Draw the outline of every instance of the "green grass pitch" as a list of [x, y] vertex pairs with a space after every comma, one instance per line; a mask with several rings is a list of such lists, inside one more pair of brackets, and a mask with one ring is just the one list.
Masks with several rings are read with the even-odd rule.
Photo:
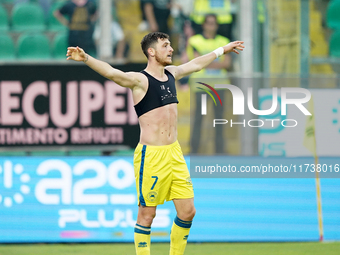
[[[201, 243], [188, 243], [185, 254], [186, 255], [269, 255], [340, 255], [340, 242], [325, 242], [321, 243], [315, 242], [303, 242], [301, 243]], [[25, 244], [21, 245], [13, 244], [0, 244], [0, 255], [85, 255], [134, 255], [135, 253], [133, 244], [116, 244], [111, 244]], [[169, 244], [165, 243], [153, 243], [151, 246], [151, 255], [169, 255]]]

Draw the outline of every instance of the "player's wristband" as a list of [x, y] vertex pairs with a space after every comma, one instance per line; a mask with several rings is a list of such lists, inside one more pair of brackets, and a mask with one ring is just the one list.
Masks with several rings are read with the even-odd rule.
[[223, 55], [224, 54], [224, 50], [223, 47], [221, 47], [213, 51], [216, 55], [216, 59], [217, 58]]

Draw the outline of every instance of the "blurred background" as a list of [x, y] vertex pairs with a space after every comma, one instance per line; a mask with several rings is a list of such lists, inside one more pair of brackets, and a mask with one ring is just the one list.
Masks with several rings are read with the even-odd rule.
[[[255, 109], [268, 109], [271, 102], [272, 88], [297, 87], [310, 90], [314, 100], [316, 152], [320, 163], [334, 169], [340, 164], [340, 117], [340, 0], [72, 0], [0, 0], [0, 243], [55, 242], [132, 242], [137, 209], [133, 168], [133, 152], [139, 138], [139, 128], [130, 91], [105, 79], [81, 63], [66, 61], [67, 46], [80, 46], [89, 54], [123, 71], [142, 71], [147, 61], [140, 47], [140, 40], [149, 32], [158, 31], [169, 33], [174, 51], [173, 64], [179, 65], [235, 40], [244, 40], [246, 48], [240, 55], [232, 54], [219, 58], [204, 70], [177, 81], [178, 111], [178, 139], [190, 167], [190, 153], [203, 158], [207, 164], [213, 163], [216, 155], [223, 156], [226, 160], [251, 165], [254, 160], [274, 159], [275, 164], [290, 164], [291, 156], [302, 159], [297, 164], [315, 164], [315, 153], [303, 145], [307, 118], [294, 108], [288, 108], [287, 116], [283, 118], [279, 109], [269, 118], [282, 120], [294, 118], [300, 123], [295, 130], [279, 126], [252, 128], [239, 125], [211, 128], [211, 117], [236, 121], [263, 118], [246, 111], [243, 117], [233, 115], [233, 100], [230, 91], [218, 91], [224, 103], [224, 108], [214, 108], [212, 100], [208, 102], [208, 119], [202, 119], [197, 106], [202, 94], [197, 88], [197, 81], [211, 84], [234, 84], [246, 92], [249, 87], [253, 88], [254, 105]], [[319, 179], [317, 175], [310, 178], [249, 178], [246, 174], [243, 178], [194, 178], [193, 183], [195, 188], [197, 215], [188, 242], [256, 242], [340, 240], [340, 183], [338, 178]], [[153, 241], [168, 242], [170, 227], [176, 213], [171, 202], [159, 207], [153, 227]]]

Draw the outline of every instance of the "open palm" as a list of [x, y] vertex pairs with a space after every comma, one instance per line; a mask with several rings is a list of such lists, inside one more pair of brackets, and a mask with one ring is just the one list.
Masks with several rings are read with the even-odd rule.
[[69, 47], [67, 48], [67, 52], [66, 56], [68, 57], [67, 60], [84, 61], [86, 57], [86, 55], [83, 49], [82, 49], [77, 46], [78, 47]]

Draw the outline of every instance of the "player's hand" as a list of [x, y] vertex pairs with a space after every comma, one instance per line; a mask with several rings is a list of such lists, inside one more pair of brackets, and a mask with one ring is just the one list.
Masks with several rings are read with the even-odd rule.
[[225, 54], [229, 53], [231, 52], [235, 52], [233, 53], [239, 54], [238, 50], [243, 51], [243, 49], [246, 47], [242, 44], [245, 42], [241, 41], [236, 41], [232, 42], [224, 46], [223, 45], [224, 53]]
[[67, 60], [84, 61], [87, 57], [87, 55], [84, 50], [80, 48], [78, 46], [76, 47], [69, 47], [67, 48], [67, 52], [66, 57], [67, 55]]

